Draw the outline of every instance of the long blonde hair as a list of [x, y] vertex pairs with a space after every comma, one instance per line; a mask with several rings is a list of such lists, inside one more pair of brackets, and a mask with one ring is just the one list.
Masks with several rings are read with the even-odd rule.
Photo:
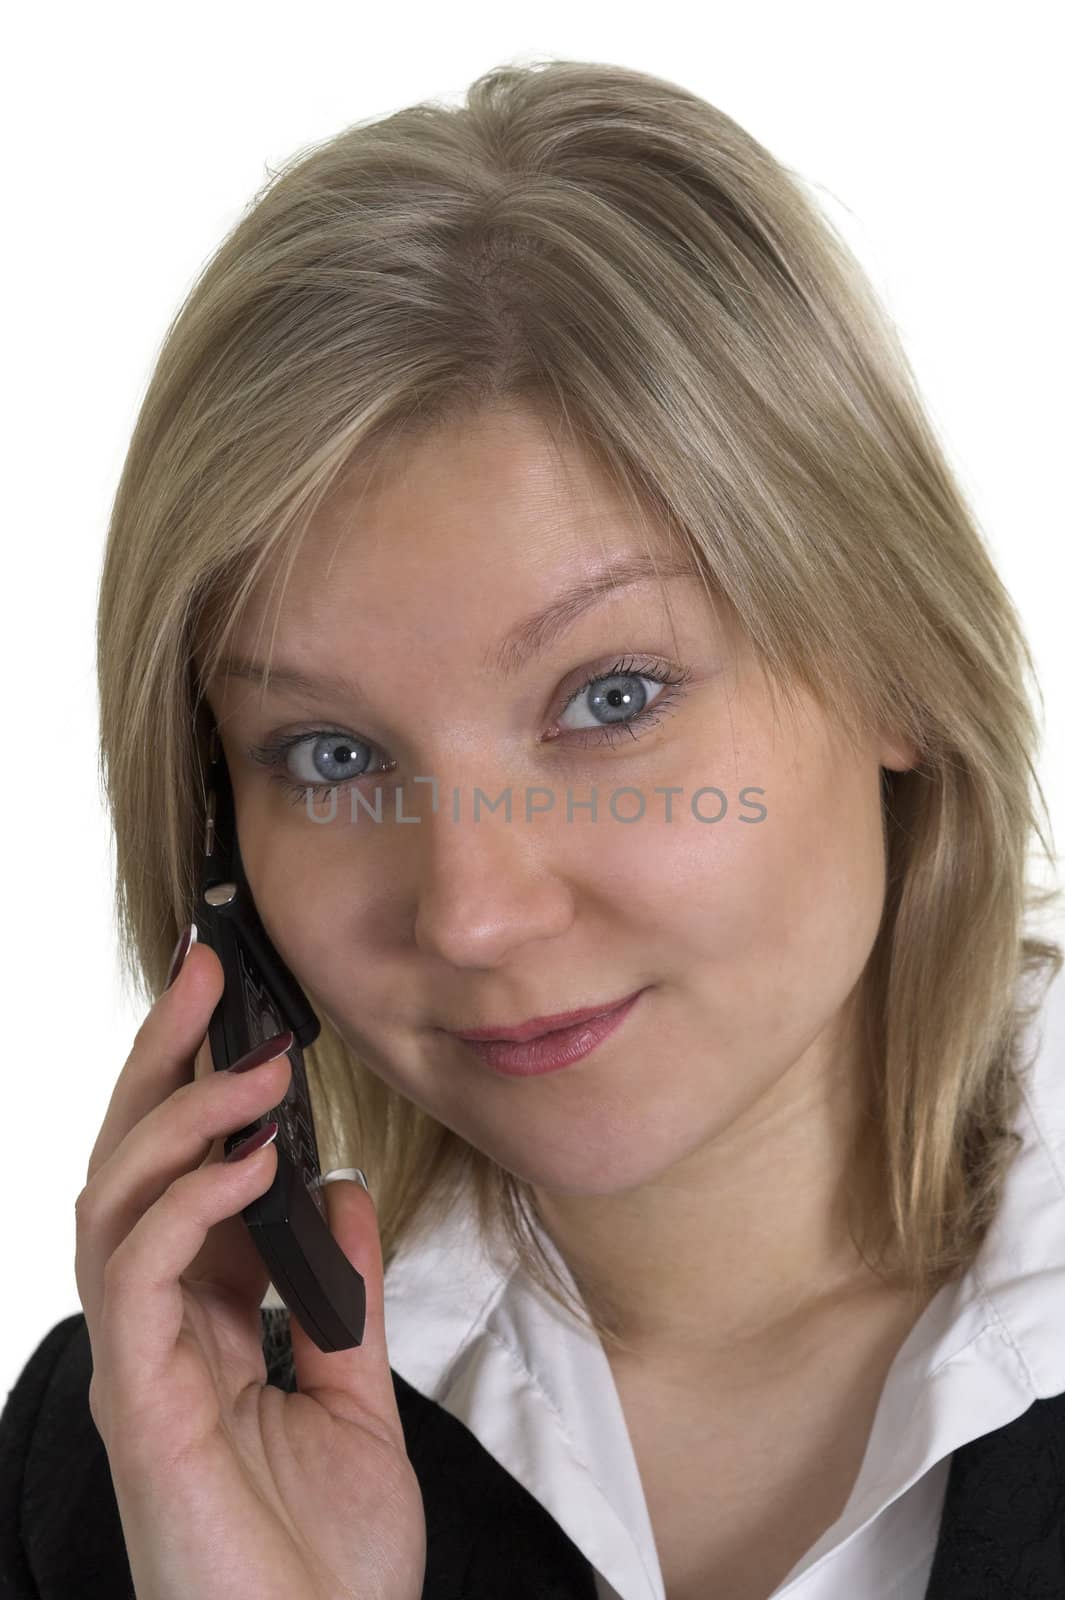
[[[883, 1271], [916, 1290], [947, 1280], [972, 1259], [998, 1204], [1020, 1092], [1023, 1030], [1042, 995], [1023, 1000], [1021, 979], [1050, 979], [1063, 965], [1061, 945], [1024, 933], [1024, 916], [1059, 899], [1025, 880], [1033, 836], [1053, 861], [1046, 808], [1034, 764], [1040, 734], [1024, 678], [1035, 673], [1018, 618], [927, 418], [897, 335], [852, 256], [798, 179], [732, 119], [681, 86], [617, 66], [556, 60], [484, 73], [459, 107], [428, 102], [349, 128], [275, 172], [205, 268], [168, 329], [132, 435], [111, 518], [97, 614], [102, 773], [116, 836], [118, 925], [125, 973], [149, 1003], [160, 991], [173, 941], [193, 911], [208, 728], [202, 690], [264, 565], [278, 550], [292, 559], [320, 502], [348, 467], [393, 461], [416, 436], [488, 409], [533, 408], [594, 458], [636, 510], [676, 536], [740, 621], [776, 693], [804, 687], [844, 726], [892, 728], [918, 748], [917, 767], [881, 775], [888, 881], [882, 923], [861, 984], [863, 1029], [876, 1099], [865, 1137], [882, 1173], [879, 1258]], [[481, 1224], [554, 1300], [583, 1316], [540, 1244], [530, 1187], [375, 1077], [326, 1020], [307, 1061], [324, 1168], [355, 1163], [369, 1174], [387, 1263], [412, 1228], [430, 1227], [462, 1185]], [[600, 1337], [621, 1341], [609, 1321], [590, 1317]]]

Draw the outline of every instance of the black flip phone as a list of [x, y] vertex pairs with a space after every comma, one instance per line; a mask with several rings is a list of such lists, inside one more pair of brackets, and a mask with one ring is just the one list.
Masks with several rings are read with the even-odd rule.
[[315, 1344], [326, 1352], [361, 1345], [365, 1320], [365, 1284], [330, 1232], [321, 1187], [321, 1171], [302, 1052], [320, 1034], [320, 1023], [304, 994], [268, 938], [252, 899], [240, 857], [230, 777], [216, 729], [211, 730], [207, 810], [199, 898], [194, 916], [198, 938], [215, 950], [224, 969], [225, 989], [210, 1019], [208, 1035], [215, 1070], [223, 1070], [262, 1041], [291, 1028], [294, 1042], [288, 1052], [293, 1072], [283, 1102], [253, 1123], [226, 1138], [224, 1152], [268, 1121], [277, 1120], [277, 1171], [269, 1190], [241, 1212], [281, 1300]]

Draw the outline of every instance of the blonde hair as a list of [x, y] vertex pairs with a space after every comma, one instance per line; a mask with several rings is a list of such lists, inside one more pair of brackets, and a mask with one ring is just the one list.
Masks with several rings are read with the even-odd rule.
[[[618, 66], [554, 60], [484, 73], [459, 107], [426, 102], [349, 128], [275, 172], [209, 262], [168, 329], [133, 432], [110, 522], [97, 614], [102, 776], [115, 827], [118, 925], [125, 973], [149, 1001], [159, 993], [176, 933], [193, 916], [209, 722], [202, 691], [267, 560], [295, 553], [317, 507], [349, 467], [390, 462], [410, 442], [460, 418], [518, 408], [554, 419], [640, 511], [676, 537], [738, 619], [782, 699], [801, 685], [844, 727], [892, 728], [920, 752], [915, 769], [881, 774], [888, 885], [882, 921], [859, 991], [874, 1098], [858, 1163], [876, 1155], [880, 1204], [855, 1220], [872, 1235], [879, 1214], [881, 1269], [917, 1292], [950, 1278], [970, 1262], [997, 1208], [1021, 1089], [1022, 1033], [1042, 997], [1022, 1003], [1021, 980], [1060, 971], [1061, 945], [1024, 933], [1024, 916], [1060, 898], [1025, 881], [1032, 835], [1052, 860], [1035, 760], [1040, 735], [1023, 676], [1034, 669], [1017, 615], [929, 423], [895, 331], [849, 251], [796, 177], [728, 116], [677, 85]], [[324, 1021], [307, 1061], [324, 1169], [357, 1163], [370, 1177], [386, 1264], [412, 1229], [431, 1226], [464, 1185], [485, 1238], [495, 1238], [550, 1297], [620, 1344], [609, 1317], [585, 1316], [541, 1247], [531, 1188], [379, 1080]]]

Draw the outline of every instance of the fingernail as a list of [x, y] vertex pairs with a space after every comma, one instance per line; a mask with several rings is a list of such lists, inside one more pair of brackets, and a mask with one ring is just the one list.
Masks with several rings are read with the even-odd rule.
[[276, 1058], [287, 1051], [292, 1045], [294, 1036], [291, 1030], [285, 1031], [262, 1042], [237, 1060], [227, 1070], [232, 1073], [241, 1073], [252, 1069]]
[[233, 1147], [224, 1157], [225, 1162], [237, 1161], [269, 1145], [277, 1135], [279, 1126], [276, 1120], [267, 1123]]
[[164, 992], [173, 984], [180, 972], [192, 943], [197, 937], [196, 927], [194, 923], [190, 923], [183, 931], [178, 940], [173, 952], [164, 988]]
[[362, 1170], [357, 1168], [349, 1168], [345, 1169], [334, 1169], [322, 1177], [320, 1184], [324, 1185], [330, 1182], [340, 1180], [353, 1180], [361, 1184], [369, 1194], [369, 1189], [366, 1177]]

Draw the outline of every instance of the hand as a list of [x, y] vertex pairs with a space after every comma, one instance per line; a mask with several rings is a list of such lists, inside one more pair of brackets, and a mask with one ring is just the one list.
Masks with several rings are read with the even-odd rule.
[[240, 1161], [223, 1161], [223, 1140], [282, 1101], [292, 1071], [287, 1054], [246, 1073], [215, 1072], [205, 1034], [225, 981], [215, 951], [194, 941], [179, 975], [146, 1015], [118, 1078], [76, 1204], [76, 1278], [93, 1354], [89, 1409], [106, 1448], [138, 1600], [413, 1600], [421, 1600], [427, 1533], [420, 1488], [405, 1449], [385, 1340], [382, 1255], [373, 1201], [359, 1183], [337, 1180], [323, 1190], [333, 1236], [366, 1281], [366, 1327], [361, 1347], [323, 1353], [292, 1317], [290, 1329], [298, 1393], [267, 1385], [259, 1312], [269, 1276], [240, 1213], [273, 1183], [278, 1155], [273, 1143]]

